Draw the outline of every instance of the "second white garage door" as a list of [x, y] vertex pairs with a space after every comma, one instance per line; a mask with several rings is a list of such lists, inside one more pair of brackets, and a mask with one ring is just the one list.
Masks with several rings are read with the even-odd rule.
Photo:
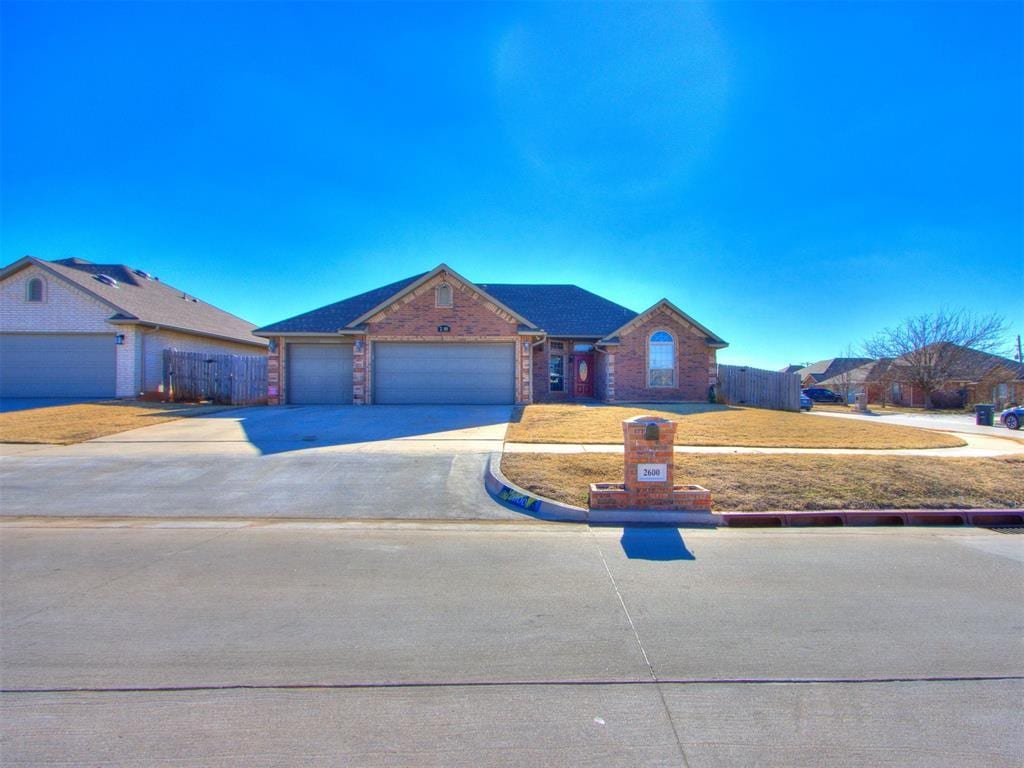
[[515, 354], [513, 343], [378, 343], [374, 347], [374, 402], [378, 404], [510, 404], [514, 402]]

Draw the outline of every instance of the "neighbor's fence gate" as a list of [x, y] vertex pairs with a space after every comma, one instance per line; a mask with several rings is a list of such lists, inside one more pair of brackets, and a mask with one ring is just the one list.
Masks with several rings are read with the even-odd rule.
[[792, 411], [800, 411], [800, 379], [797, 374], [766, 370], [742, 366], [718, 365], [718, 389], [726, 403]]
[[164, 390], [170, 400], [187, 401], [210, 400], [219, 404], [243, 405], [265, 403], [267, 398], [267, 357], [263, 355], [239, 355], [180, 351], [172, 348], [163, 350], [163, 376]]

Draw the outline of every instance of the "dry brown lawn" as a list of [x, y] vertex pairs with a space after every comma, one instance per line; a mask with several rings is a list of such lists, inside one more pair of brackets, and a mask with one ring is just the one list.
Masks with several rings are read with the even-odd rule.
[[[716, 511], [767, 511], [819, 509], [948, 508], [1024, 507], [1024, 486], [1018, 480], [1024, 473], [1024, 457], [982, 459], [869, 456], [844, 457], [793, 455], [686, 455], [675, 458], [675, 483], [696, 483], [711, 490]], [[500, 468], [512, 482], [538, 495], [585, 507], [590, 482], [622, 482], [624, 469], [622, 456], [591, 454], [505, 454]]]
[[600, 406], [542, 404], [526, 406], [518, 412], [506, 435], [507, 442], [545, 443], [621, 444], [623, 440], [621, 422], [625, 419], [644, 414], [658, 415], [678, 422], [675, 441], [676, 445], [816, 448], [915, 449], [953, 447], [966, 445], [961, 439], [945, 433], [888, 424], [877, 424], [861, 420], [822, 418], [805, 414], [763, 409], [704, 404], [675, 404], [640, 406]]
[[179, 404], [127, 401], [102, 401], [41, 408], [0, 414], [0, 442], [13, 443], [73, 444], [103, 436], [186, 417], [204, 415], [228, 409], [232, 406]]

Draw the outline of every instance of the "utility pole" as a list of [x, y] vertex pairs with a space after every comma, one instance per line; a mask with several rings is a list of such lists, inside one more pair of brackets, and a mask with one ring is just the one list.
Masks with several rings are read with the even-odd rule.
[[1024, 355], [1022, 352], [1021, 336], [1019, 333], [1016, 338], [1017, 353], [1016, 357], [1018, 361], [1024, 363]]

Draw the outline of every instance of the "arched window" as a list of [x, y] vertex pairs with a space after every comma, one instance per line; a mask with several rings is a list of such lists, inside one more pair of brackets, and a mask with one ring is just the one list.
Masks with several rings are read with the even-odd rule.
[[675, 386], [675, 347], [672, 335], [664, 331], [657, 331], [650, 336], [649, 343], [648, 357], [649, 387], [670, 387]]
[[436, 307], [452, 307], [452, 289], [450, 285], [446, 283], [442, 283], [436, 287], [435, 291]]
[[30, 302], [42, 302], [44, 298], [44, 283], [42, 279], [35, 276], [28, 281], [26, 289], [26, 300]]

